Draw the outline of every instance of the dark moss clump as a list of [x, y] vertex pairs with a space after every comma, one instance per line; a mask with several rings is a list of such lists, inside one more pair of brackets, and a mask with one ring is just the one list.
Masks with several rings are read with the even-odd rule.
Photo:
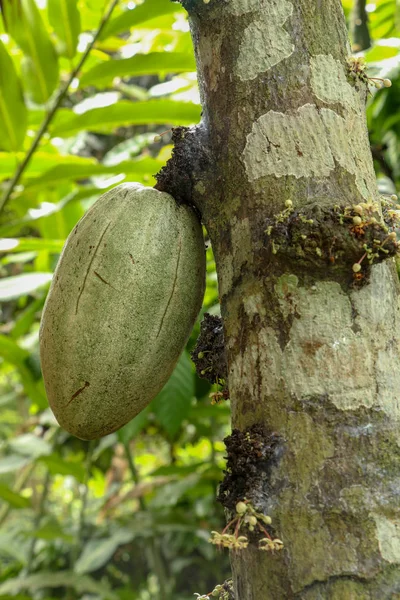
[[[273, 219], [269, 219], [265, 231], [265, 244], [270, 255], [275, 255], [275, 260], [286, 265], [289, 263], [294, 272], [310, 272], [310, 268], [322, 278], [327, 276], [351, 283], [355, 280], [366, 280], [371, 265], [382, 261], [397, 254], [398, 250], [395, 236], [382, 221], [376, 204], [370, 202], [345, 208], [337, 206], [333, 208], [316, 205], [305, 207], [299, 210], [294, 209], [291, 204], [281, 213]], [[356, 263], [361, 266], [353, 268]]]
[[211, 384], [219, 383], [225, 385], [227, 378], [227, 367], [223, 328], [223, 322], [221, 317], [212, 315], [205, 313], [200, 328], [200, 334], [197, 340], [196, 345], [191, 355], [191, 357], [196, 367], [196, 371], [200, 378], [207, 379]]
[[278, 434], [266, 431], [261, 425], [255, 425], [242, 432], [237, 429], [233, 430], [231, 435], [224, 439], [227, 451], [227, 463], [224, 478], [219, 488], [218, 501], [226, 508], [231, 511], [235, 510], [236, 503], [246, 498], [253, 502], [254, 506], [262, 505], [262, 496], [267, 495], [271, 469], [283, 454], [283, 440]]
[[209, 165], [209, 159], [203, 141], [204, 135], [204, 128], [200, 125], [190, 128], [181, 126], [172, 129], [172, 141], [174, 145], [171, 157], [166, 164], [155, 176], [157, 183], [154, 187], [158, 190], [166, 192], [173, 196], [178, 205], [184, 204], [188, 205], [195, 209], [199, 217], [200, 217], [197, 207], [193, 203], [193, 189], [197, 181], [196, 173], [205, 173]]

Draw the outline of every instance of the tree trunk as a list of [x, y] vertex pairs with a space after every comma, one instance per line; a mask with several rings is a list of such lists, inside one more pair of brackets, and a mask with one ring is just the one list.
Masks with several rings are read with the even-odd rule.
[[299, 599], [309, 600], [386, 599], [400, 597], [400, 534], [399, 407], [400, 374], [399, 285], [394, 263], [395, 244], [383, 225], [369, 144], [364, 114], [367, 89], [364, 75], [349, 77], [347, 33], [340, 0], [182, 0], [190, 16], [203, 108], [202, 124], [195, 129], [175, 132], [175, 151], [157, 186], [196, 206], [210, 235], [216, 259], [227, 356], [233, 428], [246, 432], [249, 440], [264, 436], [266, 446], [274, 444], [267, 462], [256, 457], [247, 478], [225, 480], [226, 507], [245, 497], [272, 519], [273, 534], [284, 542], [284, 550], [272, 553], [258, 551], [256, 543], [232, 555], [236, 600]]

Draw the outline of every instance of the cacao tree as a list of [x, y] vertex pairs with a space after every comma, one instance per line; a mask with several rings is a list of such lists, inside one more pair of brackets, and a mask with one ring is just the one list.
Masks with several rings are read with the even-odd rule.
[[378, 194], [366, 127], [365, 104], [370, 83], [362, 62], [351, 58], [341, 3], [337, 0], [233, 0], [227, 1], [181, 0], [188, 12], [195, 50], [202, 103], [202, 121], [196, 128], [176, 131], [173, 157], [158, 177], [158, 189], [170, 192], [178, 201], [196, 205], [208, 231], [216, 258], [234, 433], [227, 444], [228, 466], [220, 498], [232, 519], [238, 502], [247, 502], [272, 519], [272, 534], [283, 541], [283, 551], [261, 552], [253, 539], [245, 550], [232, 551], [231, 558], [236, 600], [393, 598], [400, 594], [399, 447], [398, 393], [400, 372], [398, 281], [394, 258], [397, 248], [391, 203]]
[[[342, 2], [351, 21], [354, 52], [367, 48], [368, 71], [359, 56], [351, 58], [341, 6], [337, 1], [242, 0], [111, 2], [48, 0], [2, 0], [0, 26], [0, 235], [1, 316], [0, 333], [0, 598], [83, 600], [188, 600], [195, 591], [203, 593], [228, 576], [227, 555], [216, 554], [208, 539], [232, 549], [233, 582], [216, 585], [212, 598], [396, 598], [399, 592], [398, 553], [396, 404], [397, 342], [395, 253], [396, 203], [390, 196], [400, 179], [398, 107], [399, 76], [398, 19], [394, 0]], [[170, 127], [195, 124], [200, 116], [191, 44], [182, 3], [190, 17], [204, 112], [199, 127], [174, 129], [174, 157], [158, 176], [157, 189], [170, 192], [178, 203], [194, 207], [209, 233], [217, 260], [224, 337], [222, 332], [211, 247], [207, 252], [207, 289], [202, 312], [207, 312], [196, 349], [197, 324], [170, 380], [148, 407], [123, 428], [99, 441], [86, 443], [61, 430], [49, 412], [38, 360], [38, 326], [46, 292], [65, 238], [99, 195], [124, 180], [155, 185], [154, 175], [170, 155]], [[233, 432], [226, 439], [226, 476], [216, 492], [222, 468], [230, 395]], [[366, 111], [381, 198], [377, 192], [365, 124], [365, 100], [370, 99]], [[190, 350], [201, 376], [218, 383], [209, 401], [210, 384], [194, 376], [189, 359]], [[226, 511], [227, 528], [222, 531], [216, 496]], [[394, 79], [392, 89], [375, 90], [384, 83], [388, 75]], [[97, 270], [95, 282], [106, 287], [109, 279]], [[75, 398], [90, 390], [86, 385], [73, 389]]]

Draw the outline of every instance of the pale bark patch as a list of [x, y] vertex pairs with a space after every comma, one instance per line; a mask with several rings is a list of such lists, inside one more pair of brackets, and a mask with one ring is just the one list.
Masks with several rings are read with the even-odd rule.
[[283, 364], [286, 384], [289, 391], [300, 396], [321, 396], [328, 393], [330, 399], [338, 408], [347, 409], [366, 403], [370, 406], [373, 399], [369, 394], [374, 388], [374, 367], [369, 347], [369, 341], [352, 331], [352, 310], [350, 300], [336, 282], [319, 282], [313, 291], [303, 288], [299, 288], [296, 295], [292, 294], [288, 308], [296, 312], [297, 316], [294, 320], [290, 332], [290, 339], [284, 351]]
[[243, 303], [246, 314], [250, 317], [257, 315], [264, 316], [266, 315], [266, 310], [263, 304], [263, 299], [261, 293], [257, 294], [249, 295], [244, 298]]
[[334, 169], [335, 164], [329, 145], [324, 125], [316, 105], [306, 104], [292, 113], [285, 113], [270, 111], [258, 118], [252, 127], [252, 132], [247, 136], [247, 140], [243, 155], [243, 159], [250, 182], [270, 174], [279, 177], [290, 175], [297, 177], [326, 176]]
[[400, 564], [400, 520], [391, 520], [381, 515], [374, 515], [376, 527], [376, 533], [379, 546], [382, 557], [388, 562], [393, 563]]
[[330, 399], [337, 408], [344, 411], [354, 410], [360, 407], [370, 408], [376, 403], [376, 391], [371, 387], [365, 387], [370, 383], [372, 386], [373, 382], [372, 377], [368, 377], [363, 383], [363, 387], [359, 389], [347, 390], [341, 393], [337, 392], [331, 394]]
[[338, 61], [334, 59], [332, 55], [318, 55], [310, 58], [311, 78], [311, 84], [313, 91], [317, 98], [328, 104], [337, 103], [355, 110], [360, 110], [360, 105], [359, 96], [354, 87], [348, 82], [344, 65]]
[[[285, 274], [278, 279], [275, 288], [280, 310], [285, 319], [292, 317], [288, 343], [282, 351], [277, 334], [272, 328], [264, 327], [233, 360], [231, 367], [232, 386], [236, 389], [251, 388], [257, 379], [255, 369], [257, 361], [263, 366], [261, 375], [263, 395], [267, 396], [281, 393], [282, 388], [299, 398], [326, 397], [340, 410], [353, 410], [361, 407], [381, 409], [393, 418], [400, 418], [400, 405], [398, 391], [400, 387], [400, 371], [398, 367], [400, 354], [400, 342], [399, 304], [388, 265], [377, 265], [372, 270], [371, 283], [360, 290], [351, 291], [347, 295], [336, 282], [319, 282], [311, 289], [298, 286], [298, 278], [291, 274]], [[257, 313], [263, 318], [265, 314], [260, 297], [250, 295], [244, 304], [245, 310], [249, 317]], [[377, 276], [382, 284], [378, 287], [376, 283]]]
[[391, 415], [395, 419], [400, 420], [400, 399], [399, 395], [400, 385], [400, 370], [398, 366], [399, 354], [400, 356], [399, 339], [391, 339], [386, 347], [379, 350], [376, 360], [376, 382], [378, 391], [377, 396], [379, 406], [383, 409], [386, 414]]
[[328, 142], [333, 156], [336, 162], [343, 168], [355, 176], [355, 180], [358, 190], [366, 200], [374, 198], [377, 190], [375, 174], [373, 168], [367, 130], [365, 126], [364, 118], [352, 111], [348, 111], [343, 118], [331, 110], [323, 108], [320, 112], [325, 126]]
[[397, 282], [392, 278], [392, 272], [389, 265], [385, 263], [373, 267], [371, 274], [371, 284], [352, 294], [352, 302], [357, 314], [355, 322], [361, 329], [370, 347], [370, 353], [375, 353], [375, 374], [377, 394], [377, 404], [387, 414], [400, 420], [400, 399], [399, 395], [400, 383], [400, 370], [399, 366], [400, 348], [400, 307]]
[[355, 290], [351, 295], [351, 301], [354, 307], [356, 313], [355, 320], [356, 324], [365, 331], [365, 335], [369, 334], [372, 342], [376, 337], [377, 332], [384, 337], [388, 335], [388, 339], [396, 338], [399, 339], [400, 329], [399, 317], [400, 313], [399, 294], [399, 284], [393, 277], [391, 265], [386, 262], [373, 266], [370, 275], [370, 285], [365, 286], [359, 290]]
[[230, 5], [230, 12], [238, 16], [254, 10], [254, 21], [248, 25], [244, 32], [240, 46], [239, 55], [236, 67], [236, 74], [243, 81], [253, 80], [261, 73], [265, 72], [272, 67], [291, 55], [294, 51], [294, 45], [289, 34], [283, 27], [287, 19], [293, 14], [293, 4], [287, 0], [248, 0], [244, 2], [233, 0]]
[[343, 118], [330, 109], [318, 109], [315, 105], [307, 104], [294, 111], [286, 113], [270, 111], [260, 117], [253, 125], [251, 133], [247, 137], [247, 142], [242, 155], [249, 181], [254, 181], [262, 177], [270, 175], [277, 177], [291, 175], [297, 178], [306, 177], [328, 177], [337, 163], [354, 176], [357, 187], [364, 198], [369, 199], [376, 195], [376, 187], [365, 125], [356, 112], [348, 110]]

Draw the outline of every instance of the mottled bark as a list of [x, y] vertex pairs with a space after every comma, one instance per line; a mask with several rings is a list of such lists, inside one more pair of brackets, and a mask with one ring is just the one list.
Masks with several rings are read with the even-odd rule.
[[236, 600], [298, 599], [307, 600], [387, 599], [400, 597], [400, 490], [399, 405], [400, 373], [399, 286], [391, 254], [395, 251], [388, 241], [389, 254], [380, 254], [370, 270], [365, 259], [359, 276], [351, 268], [377, 236], [384, 243], [386, 232], [379, 224], [355, 231], [352, 208], [366, 202], [379, 202], [364, 116], [366, 85], [348, 78], [346, 60], [350, 52], [340, 0], [186, 0], [196, 53], [203, 108], [202, 126], [190, 131], [180, 131], [173, 157], [158, 186], [196, 205], [209, 232], [216, 257], [222, 314], [224, 321], [233, 427], [243, 431], [255, 425], [274, 435], [279, 445], [273, 460], [248, 487], [245, 496], [271, 517], [275, 535], [284, 541], [284, 550], [271, 555], [251, 547], [232, 555]]

